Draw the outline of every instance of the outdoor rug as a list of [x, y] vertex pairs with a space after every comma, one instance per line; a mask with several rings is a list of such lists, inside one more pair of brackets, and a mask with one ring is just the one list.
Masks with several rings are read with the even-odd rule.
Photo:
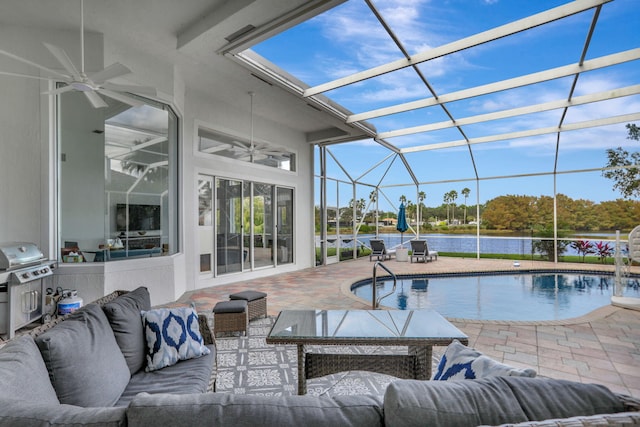
[[[297, 395], [297, 349], [295, 345], [271, 345], [266, 343], [265, 339], [274, 321], [272, 317], [250, 321], [248, 336], [217, 337], [217, 350], [218, 373], [216, 387], [216, 392], [227, 392], [237, 394], [254, 394], [274, 396]], [[365, 394], [383, 396], [387, 385], [397, 378], [386, 375], [361, 371], [349, 371], [307, 380], [307, 394], [316, 396], [359, 395]], [[386, 354], [402, 351], [406, 352], [406, 347], [348, 346], [334, 346], [328, 347], [311, 346], [314, 352], [369, 354]]]

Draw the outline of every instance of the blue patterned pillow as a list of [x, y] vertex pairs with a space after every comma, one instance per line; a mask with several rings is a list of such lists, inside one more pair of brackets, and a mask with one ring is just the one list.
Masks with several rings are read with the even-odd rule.
[[534, 369], [518, 369], [494, 360], [478, 351], [472, 348], [466, 347], [457, 340], [454, 340], [448, 347], [441, 359], [435, 374], [432, 380], [453, 380], [476, 379], [493, 376], [512, 376], [535, 377], [537, 373]]
[[196, 358], [211, 352], [204, 344], [202, 336], [199, 330], [198, 317], [194, 309], [190, 307], [181, 307], [179, 308], [161, 308], [142, 312], [144, 330], [147, 346], [147, 365], [145, 369], [148, 372], [176, 364], [178, 361]]

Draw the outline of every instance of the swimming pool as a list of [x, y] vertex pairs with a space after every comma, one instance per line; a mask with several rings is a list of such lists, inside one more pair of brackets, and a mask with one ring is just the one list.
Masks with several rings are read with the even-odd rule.
[[[434, 309], [445, 317], [484, 320], [517, 320], [522, 321], [567, 319], [584, 315], [600, 307], [610, 304], [614, 289], [614, 275], [553, 270], [555, 271], [531, 271], [500, 273], [475, 273], [471, 275], [464, 274], [398, 276], [396, 291], [381, 301], [382, 306], [400, 309]], [[357, 296], [367, 301], [371, 301], [372, 285], [369, 279], [352, 284], [351, 291]], [[624, 296], [640, 298], [640, 277], [624, 278]], [[377, 279], [377, 293], [379, 297], [392, 291], [393, 281], [387, 277]]]

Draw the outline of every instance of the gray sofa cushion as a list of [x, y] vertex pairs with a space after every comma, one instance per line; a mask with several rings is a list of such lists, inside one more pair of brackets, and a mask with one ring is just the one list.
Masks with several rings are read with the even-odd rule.
[[473, 426], [482, 425], [496, 425], [600, 414], [621, 412], [625, 410], [624, 406], [616, 396], [604, 386], [545, 378], [508, 377], [491, 377], [475, 380], [451, 381], [429, 381], [401, 380], [392, 382], [386, 390], [384, 401], [385, 425], [389, 427], [436, 425]]
[[150, 296], [147, 287], [140, 287], [130, 292], [122, 295], [102, 307], [112, 328], [115, 338], [124, 356], [130, 371], [132, 375], [142, 369], [145, 363], [146, 343], [142, 321], [141, 311], [148, 311], [151, 307]]
[[48, 370], [51, 382], [61, 403], [87, 407], [102, 407], [114, 405], [129, 382], [130, 373], [123, 355], [116, 342], [111, 328], [101, 307], [95, 304], [90, 304], [75, 312], [62, 322], [40, 335], [35, 339]]
[[430, 426], [454, 426], [459, 427], [524, 422], [528, 419], [510, 388], [503, 383], [494, 381], [504, 377], [491, 377], [484, 379], [460, 381], [433, 381], [401, 380], [392, 382], [386, 389], [384, 401], [385, 427]]
[[576, 382], [546, 378], [540, 378], [536, 381], [527, 381], [522, 378], [512, 377], [505, 379], [505, 383], [511, 388], [527, 417], [531, 421], [539, 421], [556, 418], [563, 418], [620, 412], [625, 411], [625, 406], [616, 395], [604, 386], [596, 384], [585, 384]]
[[62, 427], [76, 427], [80, 426], [103, 427], [126, 427], [126, 408], [83, 408], [76, 406], [55, 404], [55, 405], [40, 403], [34, 400], [23, 400], [19, 401], [12, 399], [0, 398], [0, 426], [15, 427], [45, 427], [49, 426]]
[[216, 350], [215, 345], [209, 345], [210, 353], [202, 357], [182, 361], [174, 365], [159, 370], [148, 372], [141, 370], [132, 376], [128, 385], [122, 394], [115, 406], [126, 406], [138, 393], [145, 392], [150, 394], [161, 393], [181, 394], [196, 393], [203, 393], [207, 391], [211, 375], [212, 368], [216, 362]]
[[173, 427], [205, 427], [209, 426], [264, 427], [299, 426], [310, 427], [323, 426], [342, 427], [355, 426], [370, 427], [383, 426], [383, 416], [380, 401], [372, 396], [347, 396], [331, 398], [327, 397], [299, 396], [269, 397], [254, 395], [238, 395], [223, 393], [204, 393], [206, 394], [173, 395], [163, 394], [157, 395], [139, 394], [131, 403], [127, 415], [129, 427], [160, 425], [169, 425]]
[[13, 339], [0, 349], [0, 393], [6, 393], [10, 391], [10, 398], [21, 400], [31, 400], [45, 404], [59, 404], [55, 391], [49, 379], [48, 372], [39, 350], [31, 336], [25, 335]]

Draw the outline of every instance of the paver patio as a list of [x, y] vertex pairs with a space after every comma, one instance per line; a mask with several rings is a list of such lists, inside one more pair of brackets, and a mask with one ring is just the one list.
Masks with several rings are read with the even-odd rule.
[[[469, 345], [502, 362], [519, 367], [532, 367], [538, 371], [539, 375], [605, 385], [614, 391], [640, 397], [640, 312], [608, 305], [579, 318], [555, 321], [524, 322], [518, 321], [483, 321], [459, 319], [449, 319], [469, 336]], [[374, 263], [365, 258], [334, 264], [250, 280], [243, 279], [233, 283], [187, 292], [179, 299], [179, 303], [195, 303], [198, 311], [209, 312], [218, 301], [227, 300], [229, 294], [246, 289], [259, 290], [268, 294], [268, 311], [271, 316], [284, 309], [370, 309], [372, 304], [356, 297], [349, 292], [350, 285], [359, 280], [372, 277]], [[551, 268], [593, 271], [613, 271], [613, 266], [576, 263], [554, 263], [534, 261], [520, 261], [520, 267], [513, 267], [513, 261], [438, 257], [437, 261], [425, 263], [386, 261], [385, 265], [396, 274], [407, 274], [539, 269]], [[640, 274], [640, 268], [634, 267], [632, 272]]]

